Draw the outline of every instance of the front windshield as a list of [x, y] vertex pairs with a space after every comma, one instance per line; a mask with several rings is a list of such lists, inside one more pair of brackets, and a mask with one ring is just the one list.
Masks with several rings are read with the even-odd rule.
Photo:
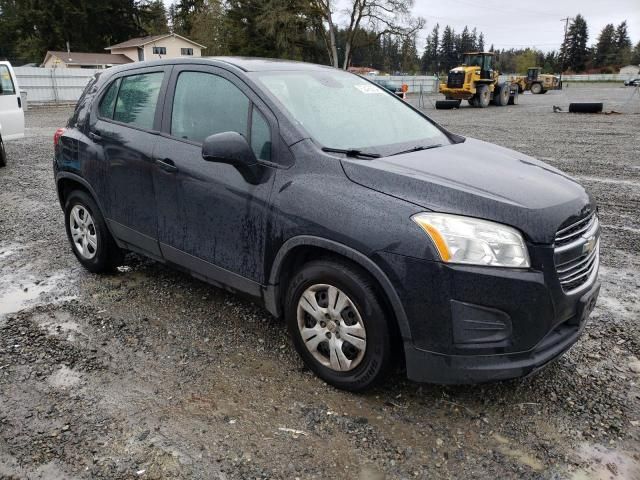
[[466, 55], [464, 58], [464, 65], [469, 66], [473, 66], [482, 67], [483, 60], [483, 56], [481, 55]]
[[344, 149], [355, 149], [387, 153], [398, 146], [416, 146], [451, 143], [437, 127], [409, 107], [402, 101], [387, 93], [382, 88], [367, 81], [358, 76], [337, 70], [328, 69], [321, 71], [293, 71], [255, 72], [254, 76], [264, 87], [308, 133], [316, 142], [325, 147]]

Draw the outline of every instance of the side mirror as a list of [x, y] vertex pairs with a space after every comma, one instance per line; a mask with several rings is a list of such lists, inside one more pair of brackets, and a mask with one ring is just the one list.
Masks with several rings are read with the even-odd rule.
[[216, 134], [210, 136], [205, 139], [202, 146], [202, 156], [204, 160], [213, 162], [228, 163], [238, 167], [245, 166], [252, 166], [258, 164], [257, 159], [253, 151], [244, 136], [236, 132], [229, 131]]
[[263, 167], [259, 163], [251, 147], [248, 143], [244, 136], [236, 132], [229, 131], [216, 134], [210, 136], [205, 139], [202, 146], [202, 156], [204, 160], [212, 162], [226, 163], [235, 166], [247, 182], [254, 184], [259, 184], [262, 177]]

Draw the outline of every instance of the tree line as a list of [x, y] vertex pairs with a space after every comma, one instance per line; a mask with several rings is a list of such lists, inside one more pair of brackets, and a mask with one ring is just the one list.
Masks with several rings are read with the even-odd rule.
[[[167, 9], [161, 0], [0, 0], [0, 58], [7, 58], [17, 64], [41, 63], [47, 50], [66, 50], [68, 45], [71, 51], [104, 52], [105, 47], [139, 36], [162, 34], [172, 31], [205, 46], [204, 55], [239, 55], [284, 58], [332, 65], [336, 67], [363, 66], [390, 73], [443, 73], [459, 64], [465, 51], [485, 50], [485, 34], [474, 27], [465, 27], [458, 33], [450, 26], [436, 24], [427, 36], [425, 48], [420, 52], [418, 37], [426, 21], [412, 14], [413, 0], [351, 0], [345, 4], [346, 11], [338, 17], [334, 0], [175, 0]], [[588, 27], [585, 19], [579, 14], [571, 22], [560, 51], [544, 52], [532, 48], [495, 50], [497, 68], [505, 72], [524, 72], [529, 66], [541, 66], [545, 72], [573, 71], [578, 72], [596, 68], [605, 72], [629, 63], [640, 64], [640, 42], [633, 47], [624, 22], [605, 26], [594, 45], [588, 46]]]
[[578, 73], [586, 71], [599, 71], [603, 73], [615, 73], [619, 67], [630, 64], [640, 65], [640, 40], [634, 47], [628, 33], [627, 21], [623, 21], [619, 25], [607, 24], [601, 31], [594, 45], [588, 46], [589, 35], [587, 22], [583, 16], [579, 14], [571, 21], [559, 54], [565, 69]]

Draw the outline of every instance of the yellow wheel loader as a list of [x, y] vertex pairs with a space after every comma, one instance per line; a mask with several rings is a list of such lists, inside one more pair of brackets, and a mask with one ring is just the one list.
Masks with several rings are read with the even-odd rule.
[[515, 76], [510, 78], [512, 82], [518, 85], [519, 94], [527, 90], [530, 90], [532, 94], [543, 94], [550, 90], [558, 90], [563, 88], [558, 76], [547, 74], [541, 74], [541, 67], [530, 67], [527, 72], [527, 76]]
[[470, 52], [464, 54], [462, 65], [451, 70], [448, 75], [446, 83], [440, 83], [439, 92], [445, 95], [446, 101], [436, 102], [436, 108], [457, 108], [463, 100], [467, 100], [472, 107], [486, 108], [491, 103], [497, 106], [513, 105], [518, 103], [518, 85], [510, 81], [504, 82], [499, 82], [499, 72], [493, 68], [493, 62], [494, 54], [489, 52]]

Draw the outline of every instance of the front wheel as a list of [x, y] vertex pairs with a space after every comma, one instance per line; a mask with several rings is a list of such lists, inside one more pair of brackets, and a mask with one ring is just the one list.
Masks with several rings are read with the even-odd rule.
[[489, 106], [491, 99], [491, 94], [488, 85], [482, 84], [477, 87], [476, 92], [476, 97], [475, 106], [481, 108], [485, 108]]
[[392, 365], [392, 349], [389, 325], [372, 281], [366, 273], [351, 265], [338, 260], [317, 260], [304, 265], [289, 284], [285, 307], [285, 318], [296, 349], [307, 366], [324, 381], [338, 388], [351, 391], [363, 391], [381, 381], [388, 373]]
[[65, 204], [65, 225], [68, 238], [75, 256], [86, 269], [94, 273], [112, 272], [118, 266], [122, 264], [123, 252], [116, 244], [106, 226], [105, 220], [95, 202], [85, 191], [75, 190], [69, 194]]
[[542, 93], [542, 85], [539, 83], [536, 83], [532, 84], [530, 89], [532, 94], [538, 94]]
[[7, 157], [5, 147], [2, 138], [0, 138], [0, 168], [5, 167], [6, 165]]

